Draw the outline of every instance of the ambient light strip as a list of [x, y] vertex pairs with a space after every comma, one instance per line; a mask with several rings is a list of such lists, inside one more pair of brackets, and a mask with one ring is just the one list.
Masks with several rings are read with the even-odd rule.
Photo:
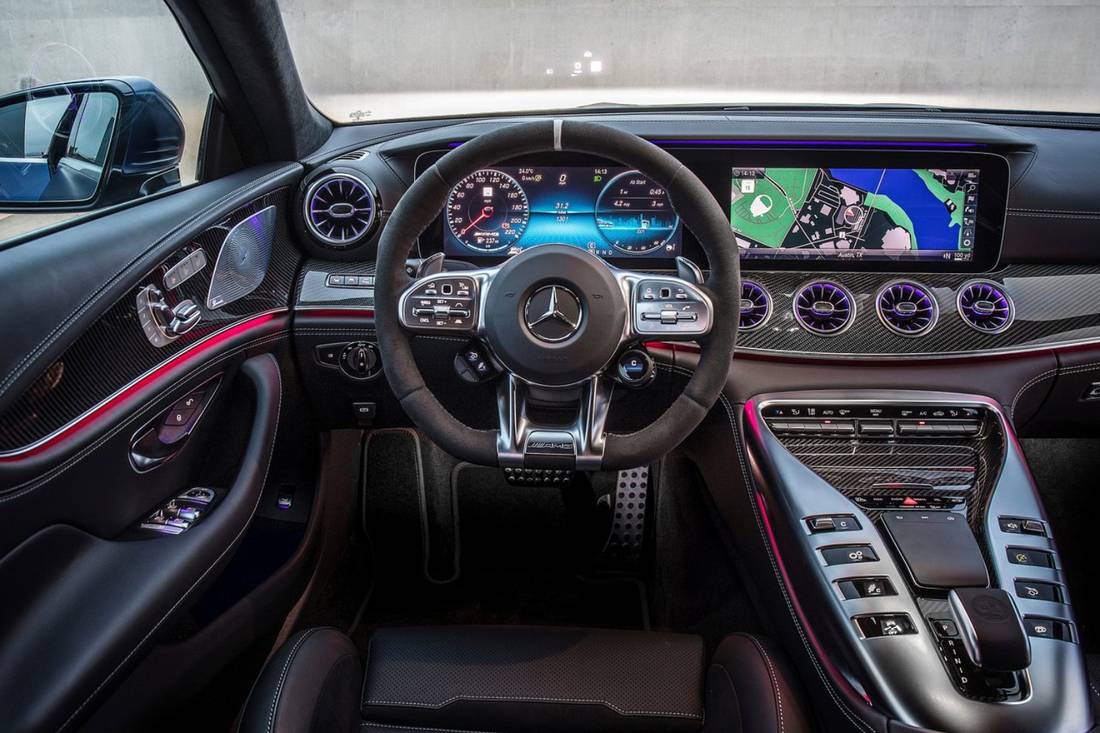
[[27, 459], [39, 454], [82, 431], [91, 427], [102, 415], [161, 380], [172, 370], [186, 363], [194, 361], [228, 341], [248, 332], [264, 327], [286, 308], [267, 312], [225, 328], [208, 336], [166, 360], [102, 401], [63, 427], [27, 446], [0, 454], [0, 463], [9, 463]]

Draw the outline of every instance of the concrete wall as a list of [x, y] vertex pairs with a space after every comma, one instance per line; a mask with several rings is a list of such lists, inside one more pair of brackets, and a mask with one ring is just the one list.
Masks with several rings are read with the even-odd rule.
[[[666, 101], [795, 102], [877, 101], [1100, 112], [1100, 3], [1095, 0], [760, 0], [753, 2], [716, 2], [712, 0], [474, 0], [399, 2], [388, 0], [281, 0], [285, 22], [308, 89], [324, 110], [344, 117], [353, 112], [379, 118], [392, 108], [423, 115], [459, 107], [472, 111], [489, 106], [516, 108], [613, 101], [641, 103]], [[602, 72], [589, 74], [585, 50], [602, 63]], [[582, 75], [571, 76], [576, 61], [582, 64]]]

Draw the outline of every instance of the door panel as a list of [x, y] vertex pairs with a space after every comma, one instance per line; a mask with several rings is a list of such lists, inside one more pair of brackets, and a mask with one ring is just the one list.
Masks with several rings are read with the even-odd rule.
[[[252, 170], [148, 202], [0, 251], [0, 334], [0, 527], [0, 580], [6, 596], [0, 607], [0, 720], [5, 731], [69, 730], [80, 724], [227, 564], [256, 514], [265, 485], [286, 396], [296, 394], [287, 351], [290, 295], [301, 260], [287, 225], [287, 198], [301, 176], [300, 165], [281, 165]], [[192, 526], [176, 536], [141, 529], [140, 524], [156, 510], [194, 486], [215, 486], [219, 500]], [[166, 452], [162, 464], [142, 464], [131, 458], [132, 445], [151, 430]], [[188, 430], [172, 432], [182, 403], [197, 388], [206, 388], [204, 407], [186, 418]], [[153, 285], [165, 304], [153, 313], [138, 297]], [[217, 271], [219, 284], [212, 296], [210, 283]], [[197, 325], [185, 320], [187, 313], [198, 313]]]

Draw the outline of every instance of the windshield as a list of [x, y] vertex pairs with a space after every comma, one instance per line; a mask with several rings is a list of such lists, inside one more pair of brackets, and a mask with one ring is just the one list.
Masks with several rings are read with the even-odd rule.
[[280, 0], [286, 27], [307, 93], [322, 112], [340, 122], [413, 117], [574, 108], [589, 105], [917, 104], [927, 106], [1100, 113], [1100, 45], [1094, 36], [1100, 27], [1100, 4], [1093, 0], [839, 0], [777, 0], [739, 3], [692, 0], [555, 0], [551, 2], [492, 0], [336, 3], [331, 0]]

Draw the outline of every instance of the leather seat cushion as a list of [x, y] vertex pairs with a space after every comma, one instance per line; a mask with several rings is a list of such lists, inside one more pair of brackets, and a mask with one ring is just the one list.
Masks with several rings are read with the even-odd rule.
[[704, 712], [702, 696], [705, 652], [701, 638], [689, 635], [630, 631], [512, 627], [420, 627], [377, 630], [368, 648], [361, 711], [367, 723], [498, 731], [648, 731], [697, 731], [702, 727]]

